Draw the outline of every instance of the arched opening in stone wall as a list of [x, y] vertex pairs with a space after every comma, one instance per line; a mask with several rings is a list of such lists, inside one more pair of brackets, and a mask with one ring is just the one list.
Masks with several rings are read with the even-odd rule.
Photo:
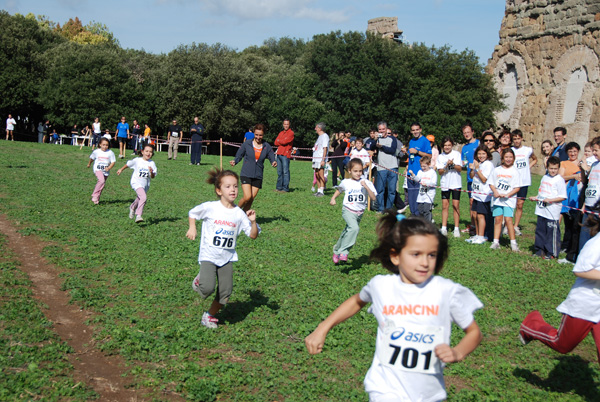
[[585, 85], [588, 81], [587, 73], [584, 68], [579, 68], [572, 72], [566, 86], [565, 97], [562, 116], [562, 124], [569, 124], [577, 122], [577, 116], [581, 114], [579, 109], [581, 109], [580, 104], [581, 97], [582, 97]]
[[506, 64], [506, 71], [500, 73], [499, 77], [502, 81], [502, 93], [504, 97], [503, 101], [507, 108], [507, 109], [501, 112], [500, 117], [500, 121], [508, 121], [510, 118], [516, 105], [518, 92], [518, 75], [517, 70], [514, 64]]

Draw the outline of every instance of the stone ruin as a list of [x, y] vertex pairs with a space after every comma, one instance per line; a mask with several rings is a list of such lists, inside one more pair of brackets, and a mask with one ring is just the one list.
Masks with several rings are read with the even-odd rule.
[[382, 36], [380, 37], [391, 39], [400, 42], [402, 41], [402, 35], [403, 31], [398, 30], [397, 21], [397, 17], [381, 17], [368, 20], [368, 24], [367, 31]]
[[541, 142], [546, 139], [553, 140], [553, 129], [558, 126], [566, 127], [568, 133], [567, 141], [577, 141], [582, 148], [588, 140], [600, 134], [600, 71], [599, 67], [600, 45], [600, 0], [506, 0], [506, 9], [499, 34], [500, 40], [488, 62], [487, 70], [493, 77], [498, 89], [505, 97], [506, 110], [496, 114], [497, 125], [504, 125], [511, 129], [520, 128], [523, 132], [526, 143], [532, 146], [539, 158]]

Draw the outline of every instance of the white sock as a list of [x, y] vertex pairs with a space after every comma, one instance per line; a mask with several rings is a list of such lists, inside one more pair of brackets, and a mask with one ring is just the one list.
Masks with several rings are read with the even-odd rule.
[[441, 229], [443, 230], [447, 230], [447, 227], [446, 226], [442, 226]]
[[494, 239], [493, 242], [495, 244], [499, 244], [499, 239]]
[[318, 192], [322, 194], [324, 193], [324, 187], [319, 187]]
[[516, 246], [517, 246], [517, 241], [515, 240], [511, 240], [510, 242], [512, 247], [513, 245]]

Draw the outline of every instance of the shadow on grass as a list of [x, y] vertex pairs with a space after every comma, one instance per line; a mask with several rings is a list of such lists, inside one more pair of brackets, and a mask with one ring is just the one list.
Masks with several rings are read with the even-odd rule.
[[234, 302], [227, 304], [220, 314], [223, 320], [224, 321], [230, 324], [234, 324], [243, 320], [258, 307], [265, 306], [274, 311], [280, 308], [277, 303], [270, 302], [268, 297], [264, 295], [261, 291], [249, 291], [250, 300], [241, 302]]
[[183, 219], [180, 217], [163, 217], [161, 218], [153, 218], [145, 219], [143, 223], [141, 224], [146, 225], [150, 225], [157, 224], [163, 222], [171, 222], [180, 221]]
[[340, 263], [339, 266], [341, 267], [340, 272], [346, 274], [359, 269], [364, 265], [369, 263], [369, 257], [368, 255], [364, 255], [358, 258], [349, 258], [348, 262], [344, 263]]
[[267, 224], [272, 222], [275, 221], [282, 221], [289, 222], [289, 218], [286, 217], [282, 215], [278, 215], [280, 216], [266, 217], [257, 217], [256, 221], [259, 225], [263, 224]]
[[101, 200], [100, 203], [101, 205], [106, 204], [131, 204], [133, 200], [134, 199], [129, 199], [125, 200]]
[[590, 363], [577, 356], [561, 356], [556, 359], [558, 363], [550, 373], [546, 379], [543, 379], [529, 370], [518, 368], [513, 371], [514, 376], [522, 378], [531, 384], [539, 388], [566, 394], [573, 392], [591, 402], [600, 400], [600, 392], [595, 384], [592, 371], [589, 367]]
[[8, 165], [5, 167], [9, 169], [13, 168], [17, 168], [20, 169], [25, 168], [29, 168], [29, 166], [25, 165]]

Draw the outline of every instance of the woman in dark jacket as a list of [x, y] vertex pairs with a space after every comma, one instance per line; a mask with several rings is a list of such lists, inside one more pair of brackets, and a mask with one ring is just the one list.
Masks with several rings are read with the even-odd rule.
[[244, 142], [237, 152], [234, 160], [230, 161], [230, 165], [234, 166], [244, 158], [243, 165], [240, 174], [240, 178], [242, 185], [243, 197], [238, 206], [247, 212], [250, 209], [255, 198], [262, 186], [264, 161], [267, 157], [270, 160], [273, 167], [277, 166], [274, 152], [270, 144], [263, 142], [263, 138], [265, 127], [263, 124], [257, 124], [254, 128], [254, 139]]

